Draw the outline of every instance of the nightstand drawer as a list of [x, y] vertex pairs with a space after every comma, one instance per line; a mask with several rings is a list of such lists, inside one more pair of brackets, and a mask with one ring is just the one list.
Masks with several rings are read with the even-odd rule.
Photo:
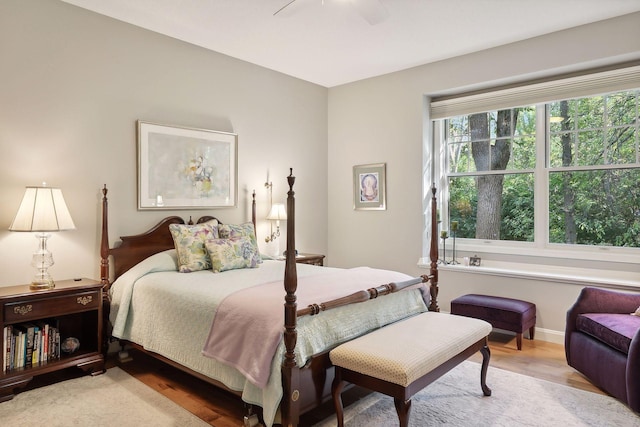
[[100, 305], [100, 298], [101, 296], [99, 291], [89, 291], [75, 294], [49, 298], [28, 300], [12, 303], [5, 304], [4, 309], [4, 323], [20, 322], [47, 317], [55, 315], [61, 315], [97, 309]]

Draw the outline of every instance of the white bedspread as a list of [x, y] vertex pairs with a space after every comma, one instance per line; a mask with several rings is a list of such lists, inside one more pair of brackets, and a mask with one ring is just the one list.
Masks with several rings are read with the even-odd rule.
[[[236, 291], [260, 284], [283, 279], [285, 262], [264, 260], [259, 268], [228, 271], [216, 274], [209, 271], [178, 273], [175, 252], [171, 250], [154, 255], [121, 276], [111, 287], [111, 306], [110, 319], [114, 327], [113, 336], [131, 341], [205, 375], [221, 382], [231, 389], [241, 391], [243, 401], [262, 406], [264, 419], [269, 427], [273, 423], [282, 394], [280, 368], [285, 346], [279, 345], [271, 365], [271, 375], [265, 388], [259, 388], [246, 379], [239, 371], [201, 354], [210, 329], [218, 304], [227, 296]], [[427, 310], [419, 289], [400, 292], [366, 302], [332, 310], [330, 315], [309, 316], [299, 319], [296, 352], [297, 363], [301, 366], [314, 354], [396, 320]], [[298, 277], [335, 272], [340, 269], [297, 264]]]

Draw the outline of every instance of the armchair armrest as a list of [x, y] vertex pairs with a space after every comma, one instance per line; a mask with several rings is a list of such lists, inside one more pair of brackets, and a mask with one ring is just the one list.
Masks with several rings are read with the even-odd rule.
[[[633, 313], [640, 305], [640, 294], [626, 293], [606, 289], [591, 287], [585, 287], [581, 291], [576, 301], [573, 305], [567, 312], [565, 331], [565, 350], [568, 362], [570, 360], [569, 353], [570, 344], [569, 342], [571, 334], [576, 328], [576, 320], [579, 314], [586, 313]], [[639, 336], [636, 333], [636, 338], [640, 340]], [[640, 341], [635, 344], [640, 346]], [[636, 350], [640, 353], [640, 348]]]
[[584, 287], [573, 306], [569, 309], [569, 313], [577, 314], [586, 313], [633, 313], [640, 305], [640, 294], [626, 293], [611, 290], [592, 287]]
[[640, 413], [640, 330], [638, 330], [634, 336], [631, 343], [627, 359], [626, 380], [628, 404], [633, 411]]

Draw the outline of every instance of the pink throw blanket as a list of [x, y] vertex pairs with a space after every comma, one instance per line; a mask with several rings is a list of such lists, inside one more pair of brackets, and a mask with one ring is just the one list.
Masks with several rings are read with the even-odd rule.
[[[272, 359], [283, 336], [284, 322], [284, 297], [285, 293], [282, 280], [248, 288], [234, 293], [225, 298], [218, 308], [202, 353], [235, 368], [247, 377], [249, 381], [261, 388], [265, 387], [269, 378]], [[298, 278], [297, 299], [298, 308], [304, 308], [310, 304], [324, 302], [388, 283], [405, 281], [413, 278], [400, 272], [361, 267], [332, 273], [315, 275]]]

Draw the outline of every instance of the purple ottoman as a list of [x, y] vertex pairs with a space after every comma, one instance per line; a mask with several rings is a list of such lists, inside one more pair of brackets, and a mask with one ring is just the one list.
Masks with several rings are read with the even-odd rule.
[[474, 294], [466, 294], [451, 301], [451, 314], [459, 315], [476, 318], [487, 321], [495, 328], [501, 329], [517, 333], [517, 349], [521, 351], [523, 331], [529, 330], [529, 339], [533, 340], [534, 336], [536, 319], [536, 306], [532, 303], [515, 299], [493, 296]]

